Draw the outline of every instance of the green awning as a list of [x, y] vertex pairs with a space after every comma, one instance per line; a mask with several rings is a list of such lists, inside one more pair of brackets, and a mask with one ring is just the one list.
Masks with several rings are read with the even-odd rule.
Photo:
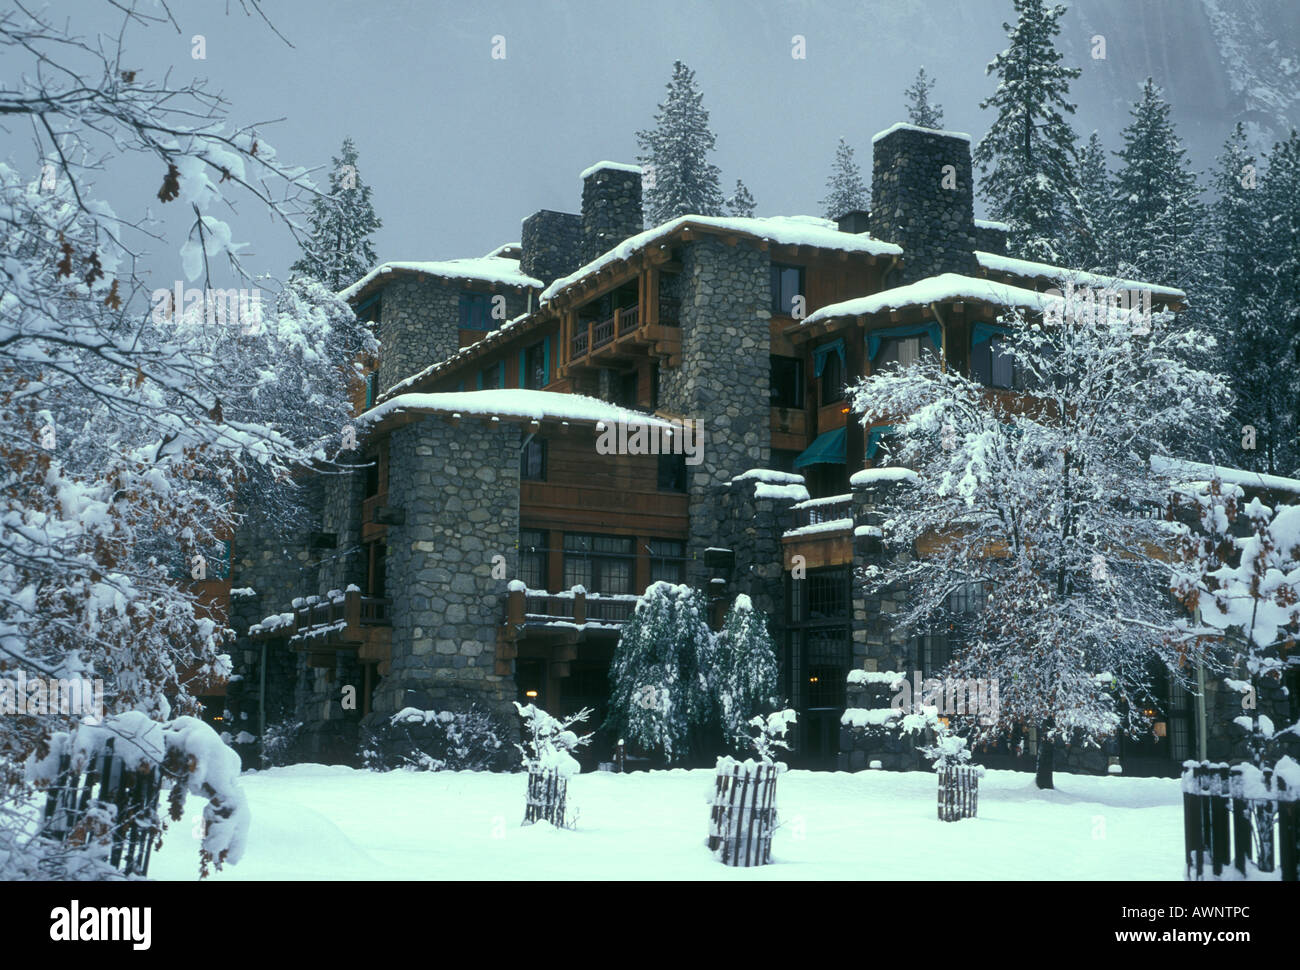
[[795, 459], [794, 464], [797, 469], [819, 463], [846, 464], [846, 428], [842, 427], [820, 434], [810, 446]]

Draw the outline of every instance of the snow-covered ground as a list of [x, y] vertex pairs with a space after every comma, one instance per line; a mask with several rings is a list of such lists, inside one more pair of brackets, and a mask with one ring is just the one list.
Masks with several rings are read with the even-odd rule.
[[[778, 810], [782, 824], [773, 841], [774, 865], [747, 870], [724, 867], [704, 847], [713, 774], [709, 770], [582, 774], [570, 782], [570, 804], [580, 812], [576, 830], [562, 832], [544, 823], [522, 828], [525, 775], [465, 772], [366, 772], [338, 766], [301, 765], [242, 775], [253, 816], [246, 855], [239, 865], [214, 874], [212, 879], [926, 879], [1062, 879], [1071, 880], [1182, 879], [1182, 798], [1177, 780], [1056, 775], [1056, 791], [1039, 792], [1029, 774], [991, 770], [981, 782], [978, 819], [943, 824], [936, 817], [936, 776], [929, 773], [788, 771], [778, 783]], [[172, 823], [149, 874], [158, 879], [191, 880], [197, 877], [196, 823], [204, 800], [190, 798], [184, 823]]]

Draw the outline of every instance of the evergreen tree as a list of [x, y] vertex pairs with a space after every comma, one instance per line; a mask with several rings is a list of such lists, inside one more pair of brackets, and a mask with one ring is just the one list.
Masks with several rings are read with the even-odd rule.
[[669, 764], [702, 751], [706, 732], [714, 722], [714, 708], [707, 681], [708, 672], [713, 668], [714, 636], [707, 626], [707, 603], [702, 593], [687, 586], [657, 582], [648, 587], [622, 631], [610, 669], [610, 712], [605, 727], [643, 750], [661, 753]]
[[930, 94], [935, 84], [934, 80], [927, 77], [924, 67], [921, 67], [912, 86], [905, 90], [908, 117], [911, 124], [926, 128], [939, 129], [943, 123], [943, 113], [942, 106], [930, 101]]
[[734, 193], [727, 201], [727, 214], [731, 216], [749, 218], [754, 216], [756, 204], [754, 198], [741, 179], [737, 179]]
[[719, 182], [720, 170], [708, 160], [708, 154], [715, 148], [715, 137], [709, 128], [709, 115], [702, 103], [702, 94], [696, 86], [693, 72], [680, 61], [675, 61], [666, 101], [658, 105], [654, 128], [637, 132], [636, 137], [642, 153], [637, 160], [644, 166], [648, 166], [654, 176], [645, 191], [645, 208], [652, 226], [685, 215], [719, 216], [723, 214], [723, 198]]
[[315, 198], [310, 218], [310, 235], [302, 244], [303, 255], [292, 267], [292, 271], [320, 280], [336, 291], [359, 279], [378, 261], [370, 236], [383, 225], [373, 210], [370, 187], [361, 180], [357, 167], [358, 152], [351, 138], [344, 138], [339, 158], [333, 158], [327, 194]]
[[1300, 323], [1300, 135], [1293, 129], [1288, 140], [1275, 144], [1268, 156], [1266, 173], [1260, 185], [1260, 209], [1265, 217], [1261, 222], [1265, 257], [1262, 261], [1261, 313], [1272, 317], [1281, 337], [1278, 357], [1271, 362], [1283, 385], [1289, 405], [1281, 423], [1279, 453], [1275, 462], [1278, 472], [1288, 475], [1300, 475]]
[[1143, 85], [1142, 99], [1131, 108], [1132, 122], [1122, 132], [1124, 147], [1116, 156], [1122, 161], [1114, 179], [1114, 213], [1112, 239], [1122, 273], [1143, 280], [1185, 288], [1193, 286], [1204, 259], [1205, 211], [1199, 199], [1202, 191], [1170, 119], [1170, 107], [1149, 77]]
[[723, 737], [729, 746], [744, 750], [751, 742], [750, 721], [754, 716], [771, 712], [780, 700], [776, 694], [778, 670], [774, 645], [763, 614], [755, 610], [749, 597], [743, 594], [737, 597], [725, 619], [713, 666], [714, 690]]
[[982, 173], [982, 187], [990, 204], [992, 217], [1010, 225], [1008, 248], [1016, 256], [1056, 263], [1068, 257], [1070, 247], [1065, 243], [1079, 231], [1080, 215], [1075, 164], [1075, 135], [1065, 117], [1076, 109], [1067, 99], [1069, 81], [1080, 76], [1080, 69], [1063, 67], [1054, 43], [1065, 6], [1047, 6], [1043, 0], [1013, 0], [1018, 17], [1015, 27], [1005, 23], [1010, 45], [989, 63], [987, 71], [1000, 79], [996, 92], [980, 103], [981, 109], [994, 108], [998, 116], [974, 150], [973, 160]]
[[867, 211], [870, 203], [870, 194], [855, 160], [853, 148], [841, 137], [836, 152], [832, 172], [827, 180], [828, 196], [821, 201], [826, 218], [834, 219], [850, 211]]
[[1079, 157], [1078, 173], [1080, 210], [1083, 219], [1073, 249], [1071, 265], [1080, 269], [1105, 271], [1113, 269], [1110, 234], [1113, 208], [1113, 194], [1105, 151], [1098, 133], [1094, 131]]

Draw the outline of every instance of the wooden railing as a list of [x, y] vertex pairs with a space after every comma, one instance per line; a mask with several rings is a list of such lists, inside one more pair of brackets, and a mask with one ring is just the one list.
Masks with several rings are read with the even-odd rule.
[[595, 324], [592, 328], [591, 349], [596, 349], [612, 341], [615, 336], [615, 317], [610, 317]]
[[342, 598], [320, 600], [316, 602], [307, 602], [294, 609], [295, 623], [295, 633], [302, 633], [317, 627], [328, 626], [341, 623], [346, 627], [373, 626], [390, 626], [389, 611], [391, 600], [387, 598], [364, 596], [356, 590], [345, 592]]
[[639, 325], [640, 315], [638, 306], [634, 306], [621, 309], [616, 313], [617, 327], [617, 332], [620, 336], [636, 329]]
[[796, 528], [853, 518], [853, 501], [851, 495], [840, 495], [819, 499], [806, 500], [791, 507], [794, 514], [794, 524]]
[[507, 621], [513, 625], [542, 624], [554, 621], [565, 621], [579, 625], [587, 623], [622, 624], [631, 618], [638, 597], [631, 595], [601, 595], [576, 588], [570, 591], [556, 593], [534, 590], [511, 590], [507, 595]]
[[609, 318], [598, 321], [579, 321], [571, 340], [571, 358], [576, 359], [587, 355], [589, 351], [593, 351], [607, 345], [616, 339], [637, 330], [641, 323], [641, 317], [639, 305], [617, 309]]

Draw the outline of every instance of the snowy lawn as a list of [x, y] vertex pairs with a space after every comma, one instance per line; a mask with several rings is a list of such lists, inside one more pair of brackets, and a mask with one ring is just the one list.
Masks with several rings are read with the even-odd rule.
[[[216, 879], [778, 879], [1182, 879], [1182, 800], [1178, 780], [1056, 775], [1056, 791], [1039, 792], [1029, 774], [992, 770], [981, 780], [978, 819], [943, 824], [936, 817], [936, 776], [929, 773], [791, 771], [780, 777], [777, 800], [782, 825], [773, 839], [774, 865], [746, 870], [724, 867], [705, 848], [712, 770], [582, 774], [570, 782], [570, 805], [581, 813], [574, 831], [559, 831], [544, 823], [521, 828], [526, 775], [465, 772], [366, 772], [338, 766], [300, 765], [242, 775], [253, 815], [247, 851], [242, 862], [210, 877]], [[197, 878], [197, 840], [192, 836], [204, 799], [190, 797], [184, 822], [171, 825], [149, 873], [157, 879], [188, 880]]]

